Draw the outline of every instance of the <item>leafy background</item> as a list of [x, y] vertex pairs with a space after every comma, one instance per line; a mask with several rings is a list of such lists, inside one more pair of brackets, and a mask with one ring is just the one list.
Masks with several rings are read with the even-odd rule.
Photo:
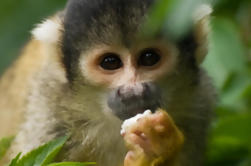
[[[207, 159], [205, 165], [210, 166], [251, 166], [251, 1], [249, 0], [213, 0], [214, 10], [211, 23], [212, 31], [210, 35], [209, 54], [203, 65], [211, 76], [214, 84], [218, 91], [219, 98], [217, 106], [215, 110], [215, 116], [212, 124], [208, 146]], [[17, 57], [21, 49], [29, 39], [30, 35], [30, 30], [34, 28], [34, 24], [38, 23], [43, 19], [52, 14], [56, 11], [64, 7], [66, 0], [4, 0], [0, 0], [0, 75], [9, 64]], [[186, 15], [185, 10], [174, 16], [182, 19]], [[156, 10], [161, 11], [158, 7]]]

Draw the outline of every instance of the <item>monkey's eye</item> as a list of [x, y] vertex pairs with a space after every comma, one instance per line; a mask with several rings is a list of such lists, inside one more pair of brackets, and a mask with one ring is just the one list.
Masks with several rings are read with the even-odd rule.
[[143, 51], [142, 51], [139, 58], [138, 63], [138, 65], [143, 66], [153, 66], [159, 62], [161, 57], [160, 56], [159, 51], [155, 49], [147, 49]]
[[103, 69], [108, 70], [115, 70], [121, 68], [123, 65], [121, 60], [118, 55], [117, 55], [113, 53], [107, 53], [103, 56], [103, 60], [102, 58], [100, 65]]

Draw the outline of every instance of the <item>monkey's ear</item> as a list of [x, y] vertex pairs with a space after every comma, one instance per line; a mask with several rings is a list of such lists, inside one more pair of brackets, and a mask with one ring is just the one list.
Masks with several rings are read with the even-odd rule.
[[212, 14], [212, 9], [210, 5], [206, 4], [201, 4], [195, 12], [194, 14], [195, 30], [195, 38], [197, 42], [198, 46], [197, 50], [196, 51], [196, 55], [197, 64], [201, 64], [203, 61], [208, 52], [208, 37], [210, 32], [210, 28], [209, 21], [211, 12]]
[[62, 30], [62, 23], [60, 19], [57, 16], [46, 20], [40, 24], [38, 24], [36, 28], [33, 30], [32, 31], [33, 37], [37, 40], [42, 41], [40, 42], [51, 44], [56, 44], [59, 40], [60, 42], [60, 38]]

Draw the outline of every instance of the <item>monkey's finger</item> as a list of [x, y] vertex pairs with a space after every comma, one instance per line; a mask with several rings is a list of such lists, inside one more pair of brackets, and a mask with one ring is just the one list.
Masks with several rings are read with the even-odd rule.
[[146, 139], [147, 138], [142, 138], [142, 136], [140, 135], [138, 135], [134, 133], [129, 133], [131, 134], [127, 134], [129, 135], [125, 137], [125, 140], [127, 144], [129, 149], [131, 150], [138, 149], [139, 147], [143, 149], [144, 149], [145, 152], [150, 152], [151, 146], [150, 140]]
[[144, 135], [147, 135], [151, 133], [153, 129], [153, 125], [152, 125], [149, 117], [152, 115], [148, 115], [150, 116], [138, 119], [137, 123], [136, 123], [131, 127], [128, 129], [128, 133], [134, 133], [138, 135], [141, 135], [139, 134], [144, 133]]
[[135, 133], [140, 132], [145, 134], [146, 138], [153, 140], [151, 139], [162, 137], [166, 135], [167, 135], [168, 130], [171, 130], [175, 124], [170, 122], [171, 121], [167, 114], [168, 113], [157, 112], [147, 117], [142, 118], [137, 121], [137, 125], [136, 123], [130, 130], [131, 133]]
[[163, 111], [159, 111], [157, 112], [150, 117], [149, 117], [151, 122], [154, 127], [154, 129], [157, 133], [158, 134], [162, 137], [165, 136], [170, 136], [173, 131], [177, 128], [174, 122], [170, 116], [169, 116], [167, 112]]
[[138, 150], [130, 151], [126, 154], [126, 156], [124, 162], [124, 166], [151, 166], [151, 162], [147, 156], [145, 154], [142, 149], [136, 149]]
[[162, 125], [166, 127], [167, 127], [171, 124], [175, 124], [174, 123], [171, 117], [166, 111], [158, 110], [156, 113], [152, 114], [153, 115], [149, 117], [151, 122], [155, 125]]
[[136, 156], [134, 151], [131, 151], [127, 152], [124, 162], [124, 166], [131, 166], [133, 162], [135, 162], [137, 156]]

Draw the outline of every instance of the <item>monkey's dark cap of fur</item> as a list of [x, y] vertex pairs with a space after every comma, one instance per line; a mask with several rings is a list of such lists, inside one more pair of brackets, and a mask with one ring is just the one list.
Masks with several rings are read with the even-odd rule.
[[[134, 38], [138, 35], [147, 15], [151, 5], [153, 4], [155, 0], [70, 0], [67, 5], [65, 12], [64, 25], [64, 31], [62, 44], [63, 58], [63, 62], [67, 71], [67, 76], [69, 80], [73, 80], [77, 69], [80, 53], [86, 49], [90, 48], [91, 45], [106, 44], [121, 43], [129, 47], [134, 44]], [[195, 69], [196, 67], [196, 62], [193, 55], [197, 47], [197, 44], [194, 38], [192, 30], [188, 35], [183, 37], [177, 44], [183, 57], [190, 59]]]
[[[89, 42], [94, 40], [103, 42], [108, 40], [105, 38], [107, 33], [113, 33], [114, 38], [114, 30], [119, 31], [116, 35], [121, 35], [121, 38], [127, 39], [130, 34], [135, 33], [147, 12], [147, 8], [148, 9], [153, 0], [90, 0], [70, 0], [67, 5], [66, 9], [66, 13], [64, 21], [64, 26], [66, 33], [72, 41], [84, 40], [89, 40]], [[92, 36], [92, 39], [88, 34], [90, 33], [97, 36]]]
[[90, 47], [90, 45], [99, 43], [103, 44], [107, 44], [119, 42], [126, 45], [130, 45], [139, 28], [143, 22], [145, 16], [150, 6], [155, 0], [70, 0], [67, 5], [65, 12], [64, 25], [64, 32], [62, 46], [64, 57], [63, 61], [68, 72], [68, 79], [74, 72], [74, 67], [78, 61], [79, 56], [81, 51], [86, 50], [84, 49]]

